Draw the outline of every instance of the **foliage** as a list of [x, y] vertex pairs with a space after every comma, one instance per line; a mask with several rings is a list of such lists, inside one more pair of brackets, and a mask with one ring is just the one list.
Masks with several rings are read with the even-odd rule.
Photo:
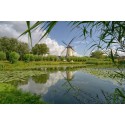
[[37, 61], [42, 61], [43, 60], [43, 56], [39, 55], [34, 55], [34, 60]]
[[47, 55], [48, 61], [58, 61], [58, 57], [53, 55], [49, 55], [48, 57]]
[[59, 59], [62, 61], [65, 61], [65, 57], [63, 56], [62, 55]]
[[34, 95], [30, 93], [25, 93], [20, 90], [16, 90], [18, 89], [14, 86], [10, 84], [2, 83], [0, 83], [0, 104], [35, 104], [44, 103], [44, 102], [40, 100], [40, 96]]
[[103, 58], [104, 57], [103, 53], [104, 54], [102, 51], [98, 50], [95, 51], [91, 53], [91, 57], [99, 59], [99, 58]]
[[116, 88], [114, 92], [111, 94], [106, 93], [102, 91], [103, 96], [104, 95], [106, 102], [106, 103], [111, 104], [125, 104], [125, 90], [123, 89]]
[[17, 51], [16, 52], [20, 54], [20, 60], [23, 60], [23, 58], [25, 54], [29, 54], [30, 50], [29, 51], [29, 47], [27, 43], [20, 42], [18, 41]]
[[20, 55], [19, 54], [15, 52], [11, 52], [9, 56], [9, 59], [10, 63], [16, 63], [19, 59]]
[[2, 51], [6, 53], [7, 60], [9, 60], [9, 56], [10, 52], [16, 52], [20, 54], [20, 59], [22, 59], [24, 54], [29, 53], [29, 48], [27, 43], [25, 43], [21, 42], [14, 38], [1, 37], [0, 40], [0, 51]]
[[23, 59], [25, 62], [34, 61], [35, 59], [33, 54], [25, 54]]
[[39, 29], [45, 31], [44, 35], [40, 35], [42, 36], [39, 41], [49, 33], [50, 33], [53, 28], [57, 23], [57, 21], [39, 21], [35, 22], [31, 27], [30, 22], [30, 21], [25, 22], [27, 23], [27, 27], [28, 29], [20, 35], [20, 38], [23, 34], [24, 35], [28, 33], [29, 37], [31, 41], [30, 40], [32, 46], [32, 37], [31, 32], [35, 29], [39, 27], [41, 28]]
[[5, 53], [2, 51], [0, 51], [0, 60], [6, 60], [6, 53]]
[[49, 50], [49, 49], [46, 44], [36, 44], [32, 49], [33, 54], [41, 55], [48, 54]]

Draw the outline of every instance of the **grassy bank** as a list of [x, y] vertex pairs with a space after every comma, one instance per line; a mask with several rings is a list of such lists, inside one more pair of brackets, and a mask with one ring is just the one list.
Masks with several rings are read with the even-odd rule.
[[31, 94], [32, 93], [26, 93], [25, 91], [25, 93], [20, 90], [17, 90], [16, 86], [14, 86], [10, 84], [4, 83], [0, 83], [0, 104], [41, 104], [45, 103], [41, 100], [40, 101], [40, 96]]
[[28, 62], [19, 61], [16, 63], [12, 64], [7, 61], [0, 61], [0, 70], [27, 70], [34, 69], [38, 69], [42, 67], [48, 67], [46, 68], [53, 67], [61, 67], [68, 66], [66, 67], [79, 66], [84, 66], [82, 67], [86, 66], [84, 67], [88, 66], [86, 67], [91, 66], [101, 66], [103, 67], [114, 66], [112, 62], [111, 61], [97, 60], [88, 60], [84, 62], [71, 62], [55, 61], [33, 61], [26, 63]]
[[71, 66], [76, 65], [83, 65], [83, 63], [79, 62], [60, 62], [46, 61], [48, 62], [44, 61], [37, 61], [39, 62], [33, 61], [28, 63], [21, 61], [16, 62], [18, 63], [12, 64], [11, 64], [7, 61], [0, 61], [0, 70], [26, 70], [36, 68], [44, 67], [48, 67], [52, 66], [50, 67], [54, 66], [52, 67], [56, 66], [60, 66], [58, 67], [63, 66], [69, 66], [73, 65]]

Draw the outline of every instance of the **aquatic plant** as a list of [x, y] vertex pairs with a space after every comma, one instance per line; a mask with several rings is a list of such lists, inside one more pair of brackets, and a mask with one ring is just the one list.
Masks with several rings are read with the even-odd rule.
[[108, 69], [102, 68], [97, 68], [99, 67], [95, 68], [84, 68], [83, 71], [96, 76], [99, 78], [104, 79], [110, 79], [114, 81], [114, 84], [116, 82], [118, 84], [122, 85], [125, 81], [125, 76], [124, 78], [125, 72], [124, 70], [121, 74], [120, 71], [118, 69], [114, 68], [106, 68]]
[[13, 83], [11, 84], [16, 83], [16, 85], [19, 83], [25, 82], [27, 78], [27, 77], [40, 75], [44, 74], [46, 74], [41, 71], [0, 71], [0, 75], [1, 73], [0, 78], [0, 83]]

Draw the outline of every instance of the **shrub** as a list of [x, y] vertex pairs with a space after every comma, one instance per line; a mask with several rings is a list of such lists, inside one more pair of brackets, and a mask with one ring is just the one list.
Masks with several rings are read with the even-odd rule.
[[12, 63], [16, 63], [19, 59], [20, 55], [19, 54], [15, 52], [11, 52], [9, 55], [9, 61]]
[[63, 56], [59, 58], [61, 59], [59, 60], [64, 61], [65, 59], [65, 57]]
[[34, 61], [35, 59], [34, 55], [32, 54], [25, 54], [24, 56], [24, 60], [25, 62]]
[[37, 61], [42, 61], [42, 56], [38, 55], [34, 55], [34, 60]]
[[2, 51], [0, 51], [0, 60], [6, 60], [6, 54]]

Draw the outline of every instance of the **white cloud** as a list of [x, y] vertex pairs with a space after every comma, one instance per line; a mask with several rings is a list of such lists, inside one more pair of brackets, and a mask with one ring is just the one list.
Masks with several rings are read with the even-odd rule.
[[118, 52], [117, 48], [120, 48], [119, 44], [115, 43], [117, 44], [113, 44], [110, 48], [106, 50], [108, 55], [111, 51], [111, 48], [114, 55], [115, 54], [117, 49], [117, 54], [120, 56], [125, 56], [125, 52], [119, 51]]
[[[18, 38], [23, 31], [25, 31], [26, 27], [26, 26], [25, 22], [21, 21], [13, 22], [15, 21], [11, 22], [13, 21], [6, 21], [4, 22], [0, 22], [0, 37], [5, 37], [3, 36], [9, 37]], [[22, 37], [21, 36], [20, 40], [26, 42], [28, 42], [28, 38], [27, 35]]]
[[[31, 79], [29, 79], [28, 84], [19, 86], [18, 88], [23, 90], [24, 91], [34, 93], [43, 95], [47, 93], [49, 88], [52, 86], [53, 86], [59, 82], [57, 81], [64, 79], [65, 76], [65, 78], [68, 77], [66, 73], [67, 72], [63, 72], [59, 71], [55, 73], [51, 73], [49, 76], [49, 78], [46, 83], [42, 84], [40, 83], [36, 83]], [[75, 73], [75, 72], [71, 72], [73, 76]]]
[[[7, 36], [7, 37], [11, 37], [18, 38], [22, 32], [26, 30], [27, 26], [26, 28], [26, 22], [22, 21], [8, 21], [2, 22], [1, 20], [0, 25], [0, 37]], [[59, 42], [55, 40], [51, 39], [49, 36], [41, 40], [40, 43], [46, 43], [49, 48], [50, 52], [50, 54], [55, 55], [56, 55], [60, 56], [62, 52], [62, 55], [64, 56], [66, 55], [66, 51], [65, 50], [63, 54], [62, 51], [66, 48], [65, 47], [61, 45], [59, 45]], [[38, 29], [33, 32], [32, 31], [32, 35], [33, 45], [34, 45], [38, 42], [41, 37], [45, 32], [41, 30], [40, 29], [39, 27]], [[24, 42], [28, 42], [28, 36], [26, 35], [23, 36], [18, 39], [22, 41]], [[76, 56], [81, 56], [76, 52], [74, 52], [75, 57]], [[34, 23], [33, 21], [32, 24]]]
[[62, 55], [66, 55], [66, 51], [65, 50], [63, 54], [62, 51], [65, 49], [64, 46], [57, 44], [59, 43], [55, 40], [52, 40], [52, 39], [48, 37], [48, 38], [45, 39], [40, 42], [41, 43], [45, 43], [49, 48], [50, 54], [55, 55], [56, 55], [60, 56], [62, 52]]

